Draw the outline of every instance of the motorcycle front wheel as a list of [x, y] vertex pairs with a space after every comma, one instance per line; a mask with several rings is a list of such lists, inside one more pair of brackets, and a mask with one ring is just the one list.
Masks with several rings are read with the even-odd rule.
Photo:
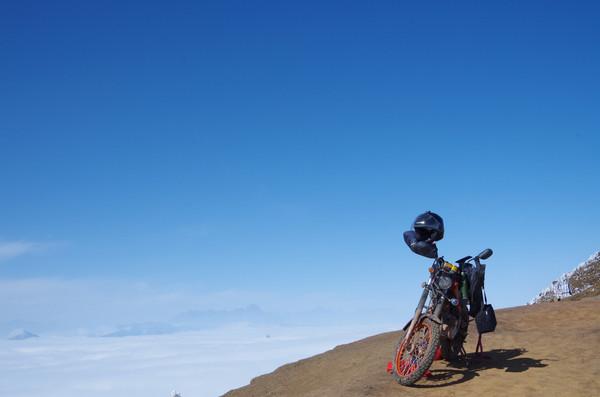
[[435, 353], [440, 341], [440, 326], [427, 318], [422, 318], [415, 326], [410, 336], [404, 341], [403, 337], [399, 342], [393, 360], [393, 375], [397, 382], [403, 385], [408, 386], [413, 384], [420, 379], [431, 365], [433, 361]]

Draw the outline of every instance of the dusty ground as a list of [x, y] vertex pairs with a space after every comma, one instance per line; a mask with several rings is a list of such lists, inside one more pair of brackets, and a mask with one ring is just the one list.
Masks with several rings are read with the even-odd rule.
[[[475, 358], [471, 353], [468, 365], [449, 366], [443, 361], [434, 362], [431, 379], [421, 380], [412, 387], [404, 387], [394, 382], [385, 370], [398, 338], [399, 333], [386, 333], [341, 346], [319, 355], [283, 366], [272, 373], [255, 378], [250, 385], [228, 392], [227, 397], [301, 396], [306, 397], [403, 396], [543, 396], [547, 397], [600, 396], [600, 296], [579, 301], [566, 301], [525, 306], [497, 311], [498, 325], [496, 333], [484, 335], [484, 358]], [[475, 351], [476, 331], [471, 328], [467, 346], [468, 353]]]

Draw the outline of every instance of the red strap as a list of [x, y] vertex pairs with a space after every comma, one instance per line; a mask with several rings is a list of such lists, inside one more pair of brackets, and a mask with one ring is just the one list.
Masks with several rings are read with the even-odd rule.
[[479, 334], [478, 340], [476, 348], [476, 354], [481, 354], [483, 353], [482, 338], [482, 334]]

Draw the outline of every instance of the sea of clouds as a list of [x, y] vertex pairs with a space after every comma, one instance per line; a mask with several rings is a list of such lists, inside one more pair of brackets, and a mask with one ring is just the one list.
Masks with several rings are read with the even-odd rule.
[[80, 336], [52, 336], [18, 340], [0, 340], [0, 395], [15, 397], [94, 397], [98, 396], [123, 397], [141, 396], [148, 397], [168, 397], [174, 389], [184, 397], [205, 396], [219, 396], [231, 389], [245, 385], [255, 376], [270, 372], [283, 364], [326, 351], [340, 344], [347, 343], [380, 332], [391, 330], [394, 326], [378, 325], [358, 326], [354, 325], [334, 326], [253, 326], [246, 324], [233, 324], [208, 330], [159, 335], [148, 335], [111, 338]]
[[[231, 389], [248, 384], [252, 378], [272, 371], [281, 365], [323, 352], [340, 344], [401, 327], [411, 311], [394, 300], [380, 299], [382, 294], [361, 290], [360, 294], [346, 296], [342, 293], [306, 293], [295, 291], [271, 292], [230, 290], [218, 291], [195, 285], [160, 285], [122, 280], [74, 280], [37, 278], [33, 279], [0, 279], [0, 396], [21, 397], [168, 397], [174, 389], [184, 397], [202, 397], [219, 396]], [[11, 335], [30, 335], [40, 336], [22, 340], [8, 340]]]

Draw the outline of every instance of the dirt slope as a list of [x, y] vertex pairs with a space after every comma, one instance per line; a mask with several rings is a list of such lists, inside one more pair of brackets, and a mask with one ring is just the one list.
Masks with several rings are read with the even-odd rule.
[[[413, 387], [399, 386], [385, 370], [386, 364], [390, 359], [399, 334], [395, 332], [378, 335], [345, 345], [319, 355], [283, 366], [272, 373], [255, 378], [248, 386], [228, 392], [225, 397], [303, 396], [307, 397], [352, 396], [490, 396], [600, 396], [600, 297], [595, 297], [577, 301], [565, 301], [506, 309], [497, 311], [498, 327], [496, 333], [484, 335], [484, 357], [478, 358], [469, 353], [469, 365], [448, 366], [444, 361], [435, 361], [432, 367], [433, 376], [426, 380], [421, 380]], [[475, 351], [476, 333], [472, 328], [466, 345], [468, 353]]]

